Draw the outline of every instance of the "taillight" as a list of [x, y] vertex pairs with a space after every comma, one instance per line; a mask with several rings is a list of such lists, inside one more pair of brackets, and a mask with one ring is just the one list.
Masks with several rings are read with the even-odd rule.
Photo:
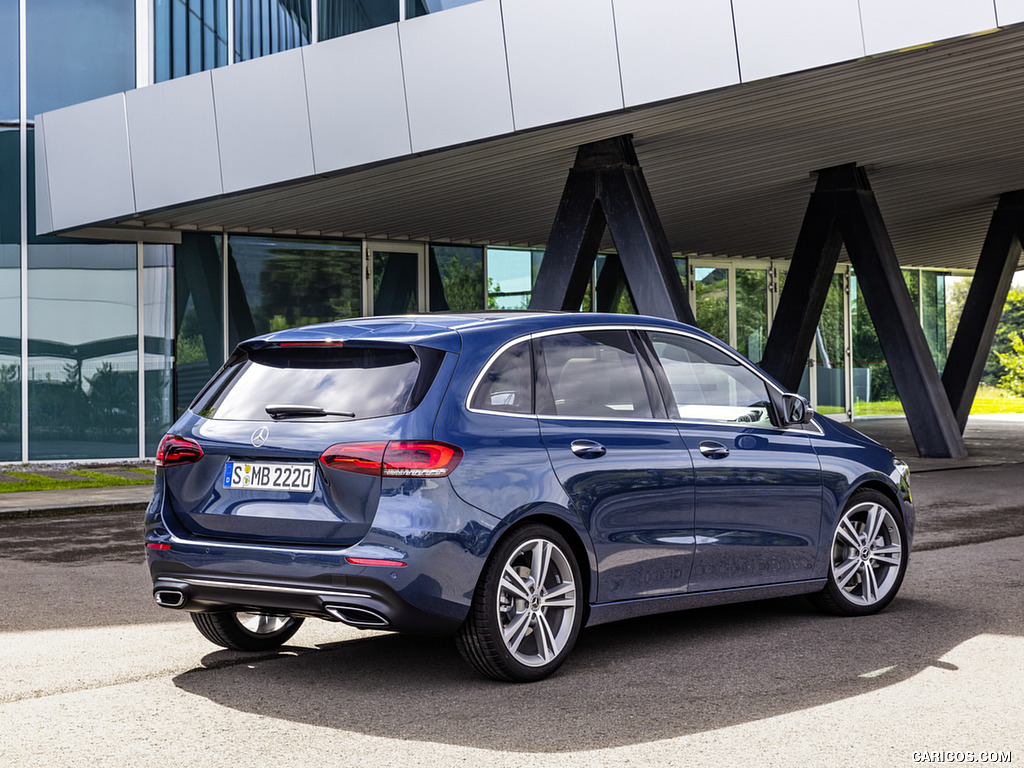
[[446, 443], [431, 441], [401, 441], [337, 444], [327, 449], [319, 459], [328, 468], [387, 477], [445, 477], [459, 464], [463, 455], [462, 449]]
[[165, 435], [160, 442], [156, 454], [156, 465], [161, 467], [197, 462], [204, 454], [199, 444], [190, 439], [169, 435]]
[[380, 476], [383, 458], [387, 445], [386, 441], [377, 443], [361, 443], [337, 444], [330, 447], [321, 455], [320, 460], [325, 467], [364, 474]]

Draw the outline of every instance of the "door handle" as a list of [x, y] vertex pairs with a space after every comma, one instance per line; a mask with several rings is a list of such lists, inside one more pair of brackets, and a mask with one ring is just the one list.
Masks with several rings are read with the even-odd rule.
[[606, 448], [601, 444], [591, 440], [575, 440], [570, 444], [570, 448], [573, 453], [580, 458], [589, 459], [599, 458], [606, 453]]
[[717, 442], [706, 441], [700, 443], [699, 448], [700, 452], [706, 457], [710, 459], [722, 459], [728, 456], [730, 452], [728, 448]]

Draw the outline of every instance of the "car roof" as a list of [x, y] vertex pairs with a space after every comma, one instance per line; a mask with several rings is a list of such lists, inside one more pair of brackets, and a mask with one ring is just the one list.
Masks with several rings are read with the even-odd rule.
[[277, 331], [251, 339], [244, 343], [351, 341], [415, 344], [453, 351], [460, 351], [463, 335], [482, 334], [508, 338], [540, 331], [586, 325], [641, 325], [691, 330], [703, 335], [698, 329], [665, 319], [638, 315], [580, 312], [483, 311], [463, 313], [442, 313], [355, 318]]

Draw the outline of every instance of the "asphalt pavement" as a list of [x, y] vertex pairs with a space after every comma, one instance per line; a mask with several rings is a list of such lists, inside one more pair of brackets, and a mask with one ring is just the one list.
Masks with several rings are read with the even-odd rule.
[[915, 459], [904, 421], [891, 420], [857, 424], [908, 458], [919, 519], [915, 550], [901, 594], [881, 615], [853, 619], [822, 616], [799, 597], [667, 614], [586, 629], [568, 663], [551, 679], [528, 685], [501, 684], [479, 678], [461, 661], [451, 640], [359, 631], [336, 623], [308, 620], [285, 649], [248, 655], [219, 649], [202, 639], [186, 615], [154, 605], [141, 550], [141, 513], [150, 492], [148, 486], [0, 495], [0, 766], [252, 766], [510, 766], [825, 766], [1024, 762], [1024, 575], [1024, 418], [973, 420], [967, 431], [968, 461]]

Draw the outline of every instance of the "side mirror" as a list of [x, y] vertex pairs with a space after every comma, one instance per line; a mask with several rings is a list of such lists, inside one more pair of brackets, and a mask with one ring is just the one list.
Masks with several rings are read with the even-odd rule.
[[813, 410], [807, 400], [801, 396], [796, 394], [786, 393], [782, 395], [783, 414], [783, 418], [786, 424], [805, 424], [810, 422], [813, 415]]

